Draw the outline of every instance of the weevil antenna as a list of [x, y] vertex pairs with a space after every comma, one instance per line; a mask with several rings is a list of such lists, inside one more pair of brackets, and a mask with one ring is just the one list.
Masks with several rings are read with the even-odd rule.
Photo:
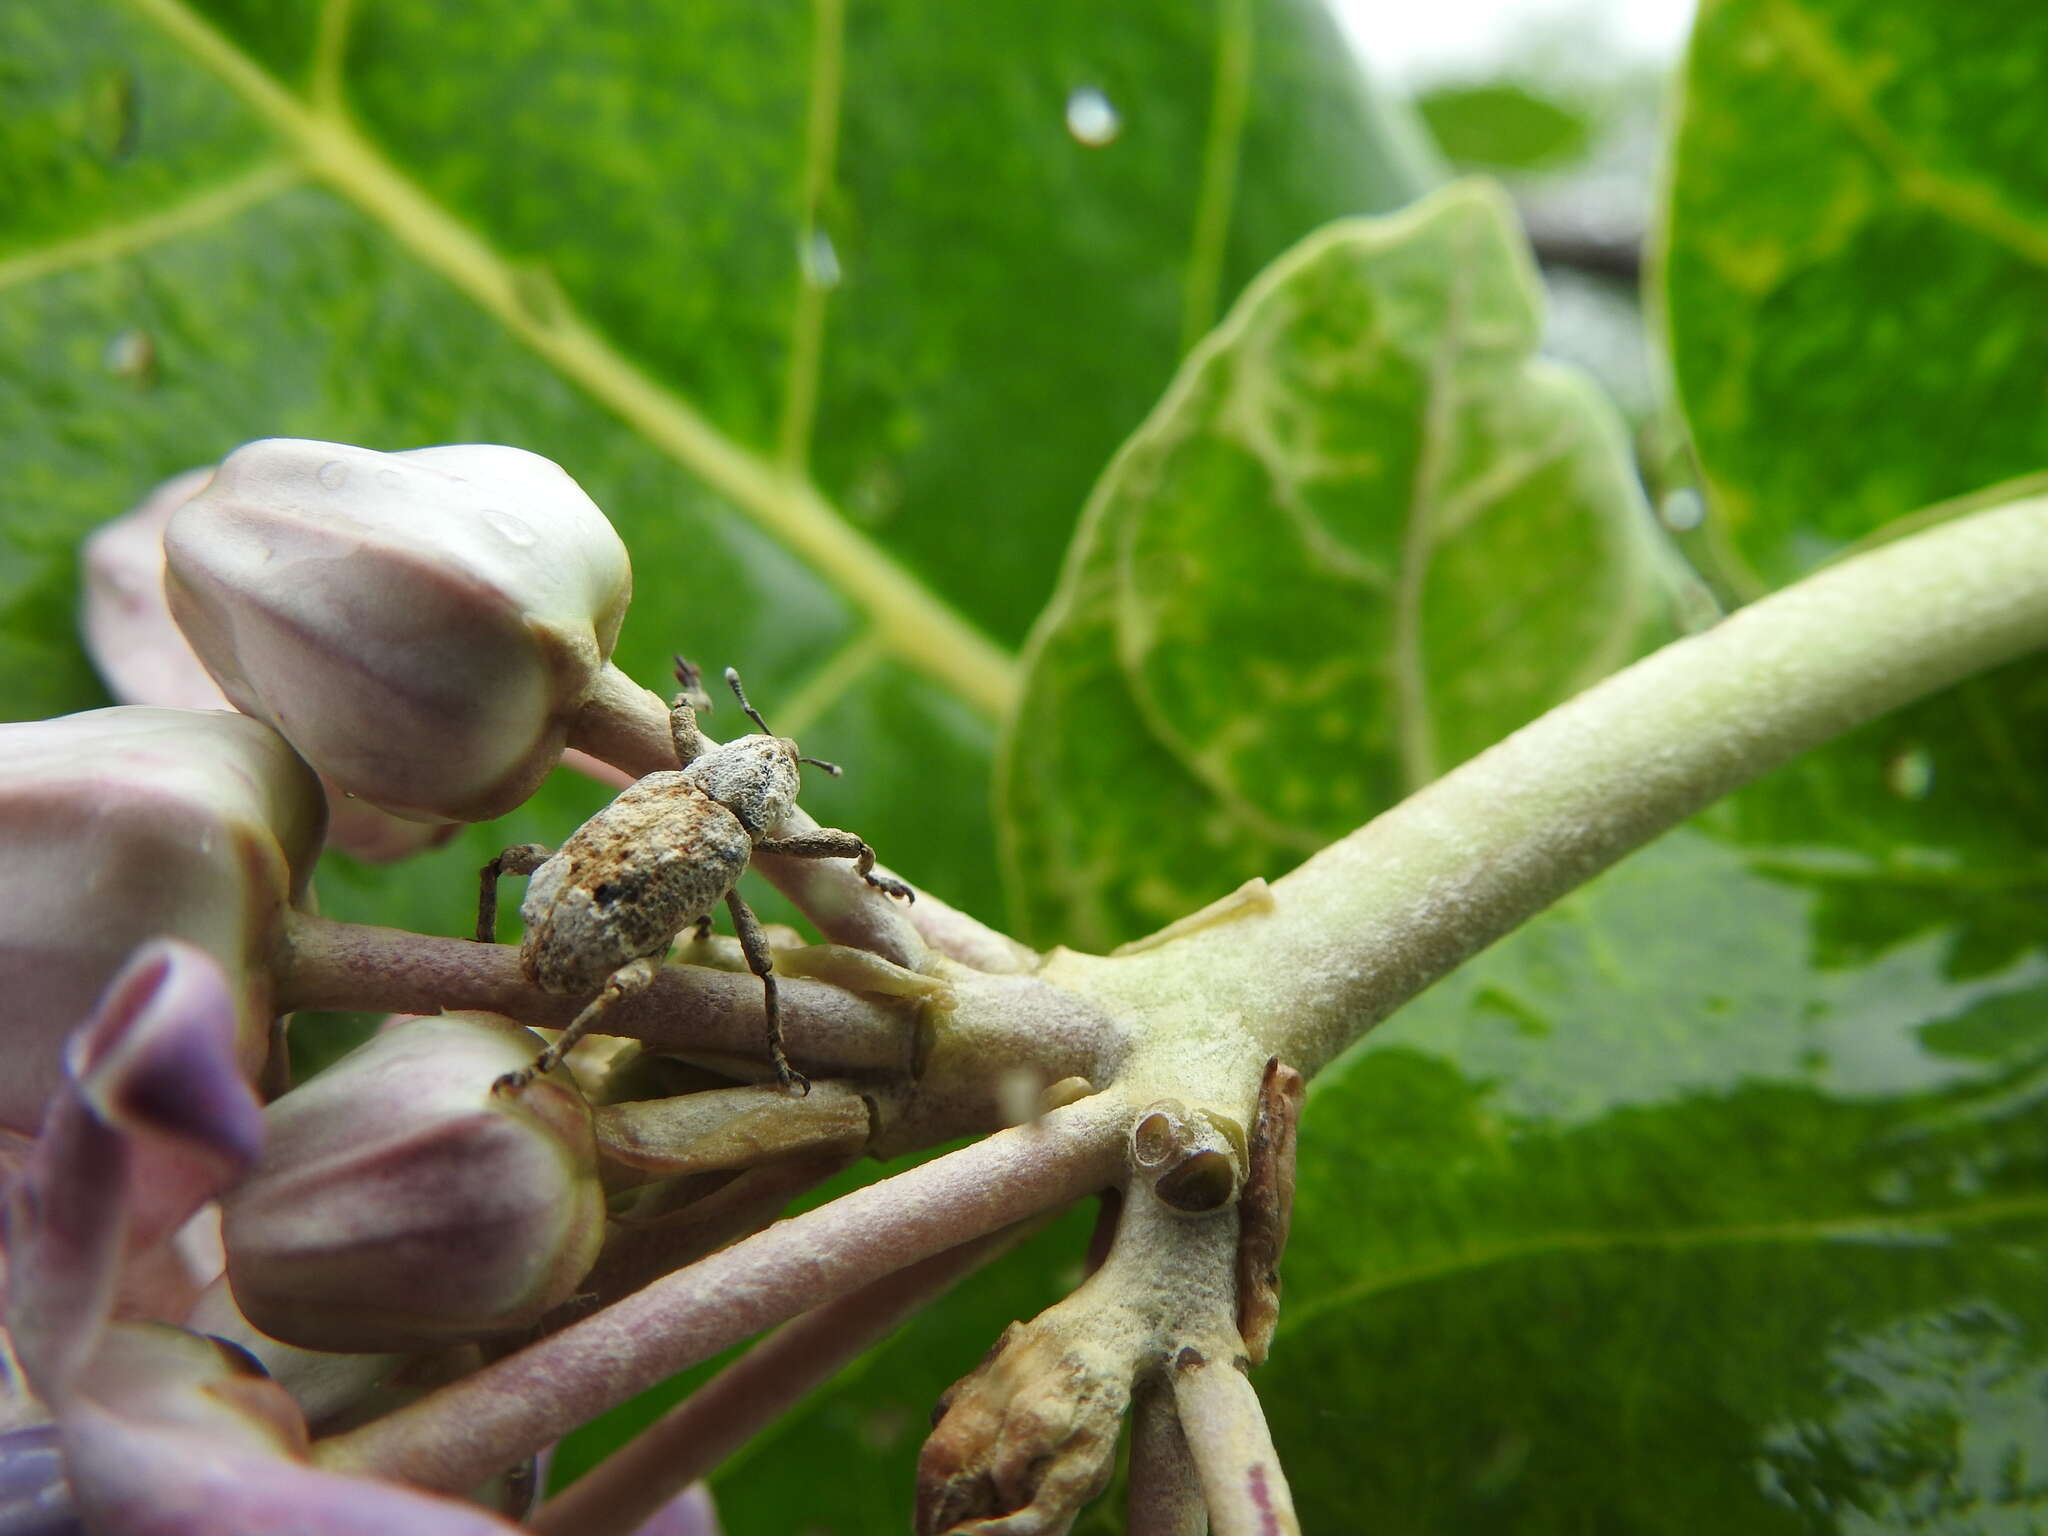
[[807, 756], [799, 755], [797, 760], [801, 763], [807, 763], [819, 767], [835, 778], [842, 776], [843, 769], [837, 764]]
[[774, 735], [761, 715], [749, 702], [743, 688], [736, 668], [728, 667], [723, 675], [737, 697], [743, 710], [754, 722], [765, 735]]

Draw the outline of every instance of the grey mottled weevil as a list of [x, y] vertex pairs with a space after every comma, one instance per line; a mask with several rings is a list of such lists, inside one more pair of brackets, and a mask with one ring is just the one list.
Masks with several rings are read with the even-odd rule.
[[510, 847], [481, 869], [477, 940], [493, 943], [499, 878], [507, 873], [532, 875], [520, 912], [526, 928], [519, 955], [526, 977], [546, 992], [592, 999], [529, 1067], [500, 1078], [494, 1088], [510, 1092], [553, 1069], [572, 1045], [616, 1002], [651, 985], [671, 944], [686, 926], [708, 935], [711, 909], [723, 898], [750, 969], [764, 985], [767, 1041], [778, 1079], [787, 1093], [808, 1093], [809, 1081], [791, 1067], [784, 1052], [772, 958], [762, 926], [734, 887], [756, 850], [796, 858], [852, 858], [865, 881], [895, 898], [914, 899], [909, 886], [874, 871], [875, 853], [859, 836], [837, 829], [816, 829], [783, 839], [774, 835], [795, 807], [801, 763], [810, 762], [837, 777], [839, 767], [800, 755], [794, 740], [776, 737], [747, 699], [736, 670], [727, 668], [725, 678], [760, 733], [717, 744], [699, 731], [695, 709], [711, 707], [694, 667], [676, 658], [680, 692], [671, 709], [671, 727], [681, 769], [646, 774], [578, 829], [556, 853], [534, 844]]

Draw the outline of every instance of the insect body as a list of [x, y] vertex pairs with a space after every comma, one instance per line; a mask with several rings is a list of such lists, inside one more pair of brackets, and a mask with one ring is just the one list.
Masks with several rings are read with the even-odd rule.
[[790, 1067], [783, 1049], [772, 957], [759, 922], [734, 887], [756, 850], [793, 857], [854, 859], [864, 880], [893, 896], [911, 900], [910, 888], [874, 871], [875, 853], [860, 837], [836, 829], [816, 829], [783, 839], [773, 836], [795, 808], [802, 761], [839, 773], [835, 766], [800, 756], [794, 741], [773, 736], [747, 700], [734, 670], [725, 677], [762, 733], [719, 745], [700, 734], [695, 717], [696, 671], [678, 659], [678, 678], [685, 686], [670, 715], [681, 770], [648, 773], [588, 821], [555, 854], [533, 844], [509, 848], [481, 870], [477, 939], [493, 941], [497, 881], [504, 873], [532, 875], [521, 913], [526, 927], [519, 958], [529, 979], [548, 992], [593, 999], [530, 1067], [499, 1080], [499, 1089], [515, 1089], [550, 1070], [611, 1004], [651, 984], [671, 943], [686, 926], [708, 934], [711, 910], [724, 900], [750, 967], [764, 984], [768, 1046], [779, 1080], [787, 1092], [807, 1092], [809, 1082]]

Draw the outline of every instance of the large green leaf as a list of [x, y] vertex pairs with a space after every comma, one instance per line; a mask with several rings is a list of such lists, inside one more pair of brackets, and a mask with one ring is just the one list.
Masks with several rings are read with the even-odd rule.
[[1686, 72], [1664, 239], [1664, 303], [1676, 377], [1709, 492], [1709, 525], [1725, 575], [1739, 588], [1778, 584], [1904, 513], [2048, 466], [2048, 201], [2048, 104], [2035, 65], [2048, 51], [2048, 8], [2027, 0], [1942, 6], [1906, 0], [1706, 0]]
[[1032, 936], [1102, 946], [1151, 929], [1255, 875], [1272, 875], [1634, 655], [1663, 619], [1652, 536], [1613, 410], [1576, 374], [1533, 356], [1539, 328], [1533, 272], [1503, 197], [1482, 183], [1453, 186], [1401, 216], [1331, 226], [1278, 261], [1190, 360], [1164, 401], [1113, 464], [1093, 497], [1054, 603], [1033, 639], [1023, 705], [1005, 749], [1003, 811], [1007, 869]]
[[[1992, 972], [1959, 978], [1943, 892], [1909, 879], [1869, 882], [1874, 902], [1917, 906], [1927, 923], [1916, 940], [1845, 956], [1835, 913], [1759, 851], [1721, 836], [1747, 798], [1796, 799], [1874, 755], [1860, 738], [1794, 768], [1620, 866], [1425, 995], [1311, 1087], [1281, 1333], [1261, 1382], [1309, 1529], [1410, 1532], [2035, 1530], [2047, 1516], [2048, 1291], [2040, 1283], [2048, 1251], [2048, 959], [2036, 945]], [[1811, 856], [1818, 835], [1779, 851]]]
[[[634, 554], [639, 592], [620, 650], [628, 670], [659, 684], [671, 649], [743, 667], [769, 716], [851, 770], [817, 798], [820, 817], [863, 829], [900, 865], [970, 909], [998, 905], [986, 793], [992, 722], [1015, 688], [1008, 643], [1042, 604], [1087, 484], [1219, 303], [1276, 250], [1331, 214], [1398, 203], [1420, 184], [1422, 161], [1400, 121], [1368, 97], [1317, 8], [1300, 0], [1124, 7], [894, 3], [752, 6], [268, 4], [30, 0], [0, 17], [0, 451], [0, 713], [21, 718], [104, 701], [73, 639], [76, 540], [168, 475], [260, 435], [304, 435], [395, 448], [442, 441], [514, 442], [560, 460], [614, 517]], [[401, 873], [337, 867], [322, 884], [336, 913], [459, 932], [474, 865], [508, 840], [556, 841], [599, 797], [573, 781]], [[1102, 91], [1122, 119], [1113, 143], [1080, 143], [1064, 121], [1071, 91]], [[902, 796], [904, 765], [948, 793]]]
[[[2048, 132], [2048, 105], [2026, 66], [2048, 48], [2048, 10], [2036, 5], [1921, 6], [1906, 0], [1714, 0], [1703, 8], [1687, 69], [1664, 232], [1663, 295], [1674, 367], [1708, 494], [1700, 553], [1734, 591], [1749, 592], [1790, 579], [1860, 538], [1965, 510], [1978, 489], [2048, 469], [2048, 175], [2037, 147]], [[1898, 716], [1873, 751], [1781, 801], [1750, 797], [1737, 830], [1781, 843], [1781, 867], [1816, 888], [1829, 930], [1881, 947], [1931, 922], [1927, 909], [1887, 897], [1884, 877], [1946, 890], [1949, 919], [1964, 925], [1958, 964], [1994, 967], [2033, 939], [2033, 914], [2048, 891], [2048, 802], [2038, 772], [2048, 745], [2048, 667], [2036, 660]]]

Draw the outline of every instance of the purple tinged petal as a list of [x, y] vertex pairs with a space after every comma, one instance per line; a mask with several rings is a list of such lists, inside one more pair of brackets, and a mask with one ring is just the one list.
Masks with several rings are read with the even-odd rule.
[[287, 1459], [223, 1452], [203, 1436], [173, 1429], [133, 1425], [90, 1404], [66, 1424], [65, 1440], [82, 1506], [97, 1528], [135, 1536], [267, 1536], [286, 1530], [297, 1536], [506, 1536], [518, 1527], [461, 1501], [324, 1471]]
[[84, 589], [81, 623], [88, 654], [110, 693], [122, 702], [192, 709], [227, 709], [232, 707], [174, 623], [164, 591], [164, 530], [172, 514], [212, 479], [211, 466], [186, 472], [162, 483], [135, 509], [97, 529], [83, 546], [81, 558]]
[[116, 977], [90, 1017], [73, 1034], [66, 1051], [72, 1080], [54, 1096], [28, 1163], [7, 1191], [3, 1233], [9, 1268], [7, 1322], [29, 1380], [46, 1402], [63, 1404], [83, 1363], [96, 1351], [120, 1281], [123, 1254], [166, 1237], [256, 1160], [263, 1129], [261, 1109], [237, 1065], [235, 1007], [218, 962], [189, 944], [161, 940], [145, 945]]
[[109, 1330], [106, 1346], [80, 1379], [79, 1390], [58, 1421], [75, 1497], [91, 1528], [135, 1536], [265, 1536], [282, 1530], [309, 1536], [498, 1536], [515, 1528], [468, 1504], [315, 1469], [306, 1463], [306, 1426], [288, 1397], [238, 1346], [168, 1327], [126, 1325]]
[[711, 1493], [706, 1485], [700, 1482], [692, 1484], [667, 1503], [635, 1532], [635, 1536], [722, 1536]]
[[73, 1379], [96, 1348], [116, 1290], [127, 1231], [126, 1185], [130, 1158], [126, 1138], [101, 1123], [68, 1093], [55, 1101], [27, 1166], [8, 1188], [0, 1219], [0, 1246], [6, 1251], [6, 1327], [31, 1389], [48, 1404], [59, 1405], [67, 1399]]
[[477, 821], [523, 803], [553, 765], [605, 668], [631, 591], [626, 549], [600, 511], [557, 464], [518, 449], [462, 444], [393, 454], [329, 443], [275, 438], [248, 444], [226, 458], [207, 489], [178, 510], [165, 534], [168, 598], [177, 621], [226, 694], [247, 712], [275, 724], [318, 770], [348, 792], [416, 821]]
[[0, 1536], [82, 1536], [84, 1528], [77, 1513], [66, 1477], [55, 1425], [41, 1424], [0, 1434]]
[[235, 1300], [249, 1320], [271, 1336], [320, 1351], [409, 1351], [476, 1339], [527, 1326], [570, 1296], [595, 1259], [605, 1227], [590, 1111], [566, 1073], [543, 1078], [516, 1095], [493, 1093], [496, 1078], [531, 1061], [537, 1037], [496, 1014], [460, 1013], [413, 1019], [384, 1031], [322, 1074], [277, 1100], [265, 1111], [271, 1139], [261, 1164], [223, 1203], [223, 1234]]
[[284, 911], [305, 897], [325, 815], [316, 779], [273, 730], [236, 713], [121, 707], [51, 720], [0, 725], [0, 1040], [9, 1064], [0, 1077], [0, 1124], [31, 1130], [62, 1078], [62, 1042], [141, 943], [163, 935], [185, 939], [213, 955], [227, 972], [236, 1003], [243, 1070], [253, 1076], [269, 1054], [272, 988], [267, 968]]
[[236, 1001], [220, 965], [204, 951], [178, 940], [159, 940], [144, 946], [111, 984], [96, 1013], [73, 1037], [68, 1063], [82, 1097], [108, 1124], [132, 1133], [164, 1139], [190, 1152], [210, 1155], [221, 1164], [221, 1187], [256, 1162], [263, 1141], [263, 1108], [238, 1067]]
[[[134, 510], [102, 526], [86, 542], [82, 554], [84, 584], [82, 624], [88, 654], [111, 694], [121, 703], [224, 711], [234, 707], [198, 658], [172, 616], [164, 585], [164, 530], [173, 512], [208, 484], [214, 472], [211, 466], [182, 474], [162, 483]], [[330, 843], [368, 862], [392, 862], [446, 841], [457, 828], [402, 820], [329, 785]]]

